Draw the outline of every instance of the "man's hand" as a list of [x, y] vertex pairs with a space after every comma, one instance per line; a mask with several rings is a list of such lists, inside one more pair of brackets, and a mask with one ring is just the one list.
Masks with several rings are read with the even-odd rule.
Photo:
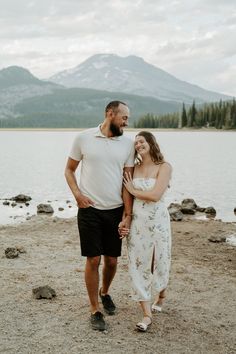
[[94, 205], [94, 202], [89, 198], [85, 196], [80, 193], [76, 198], [77, 204], [79, 208], [87, 208]]
[[120, 237], [120, 239], [122, 239], [127, 236], [129, 235], [131, 221], [131, 217], [132, 216], [128, 215], [127, 216], [123, 218], [121, 222], [120, 222], [118, 226], [118, 230]]

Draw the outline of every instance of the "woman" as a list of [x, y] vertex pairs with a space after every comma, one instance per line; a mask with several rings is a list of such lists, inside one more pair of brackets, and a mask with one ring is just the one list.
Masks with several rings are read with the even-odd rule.
[[[134, 293], [134, 299], [140, 303], [143, 313], [143, 319], [136, 326], [139, 331], [146, 331], [152, 322], [152, 313], [161, 311], [161, 307], [164, 297], [169, 278], [171, 246], [171, 234], [169, 214], [164, 202], [163, 196], [169, 184], [172, 169], [169, 163], [165, 161], [154, 136], [151, 132], [142, 131], [135, 138], [136, 164], [134, 171], [133, 180], [130, 174], [126, 174], [124, 180], [124, 186], [134, 197], [132, 221], [130, 230], [124, 229], [120, 232], [124, 236], [129, 232], [127, 239], [129, 263], [129, 272], [131, 277]], [[152, 289], [156, 294], [154, 302], [151, 307], [151, 297]]]

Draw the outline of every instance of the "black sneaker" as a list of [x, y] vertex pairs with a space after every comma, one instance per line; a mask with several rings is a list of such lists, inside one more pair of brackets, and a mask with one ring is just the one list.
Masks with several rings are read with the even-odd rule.
[[114, 315], [115, 313], [116, 307], [113, 301], [112, 300], [111, 296], [107, 294], [105, 295], [101, 295], [101, 289], [99, 293], [105, 312], [109, 315]]
[[107, 328], [106, 322], [105, 322], [103, 314], [99, 311], [98, 311], [93, 314], [91, 314], [90, 320], [92, 327], [93, 330], [97, 330], [102, 331], [106, 330]]

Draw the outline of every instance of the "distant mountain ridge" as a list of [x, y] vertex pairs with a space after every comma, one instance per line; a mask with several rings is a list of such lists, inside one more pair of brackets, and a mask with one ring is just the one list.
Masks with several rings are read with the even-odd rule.
[[[186, 98], [192, 101], [191, 97], [185, 93], [172, 90], [173, 100], [167, 100], [171, 90], [168, 91], [168, 84], [172, 89], [173, 77], [169, 74], [146, 63], [140, 58], [132, 56], [121, 58], [115, 55], [95, 55], [74, 69], [64, 71], [55, 82], [40, 80], [24, 68], [13, 66], [0, 70], [0, 127], [57, 127], [79, 127], [83, 128], [97, 125], [104, 118], [104, 108], [109, 101], [118, 99], [127, 102], [131, 110], [131, 127], [143, 115], [150, 113], [157, 115], [176, 112], [180, 112], [183, 101], [187, 102]], [[159, 99], [153, 96], [153, 88], [160, 91], [161, 85], [155, 84], [164, 78], [166, 90], [160, 95], [166, 99]], [[79, 79], [84, 85], [87, 81], [87, 88], [69, 88], [62, 85], [65, 79], [67, 86], [74, 85], [74, 81]], [[174, 78], [180, 88], [179, 80]], [[109, 83], [109, 89], [103, 89], [103, 85], [106, 88]], [[224, 94], [218, 97], [224, 99]], [[99, 89], [95, 87], [96, 82]], [[90, 86], [94, 86], [91, 90]], [[131, 93], [125, 91], [133, 91]]]
[[61, 89], [56, 91], [52, 94], [46, 95], [42, 97], [34, 97], [26, 99], [15, 106], [16, 111], [24, 118], [24, 124], [28, 122], [41, 127], [46, 125], [49, 127], [90, 127], [100, 124], [104, 117], [104, 109], [108, 102], [118, 99], [127, 103], [131, 111], [131, 116], [129, 122], [131, 126], [143, 115], [150, 111], [153, 112], [159, 112], [159, 114], [164, 114], [168, 111], [174, 113], [180, 109], [180, 105], [172, 102], [163, 102], [151, 97], [144, 97], [117, 92], [112, 92], [80, 88], [73, 88], [69, 89]]
[[131, 124], [138, 120], [140, 116], [149, 112], [157, 114], [163, 114], [180, 110], [180, 103], [159, 100], [153, 97], [143, 97], [120, 92], [113, 92], [83, 88], [67, 88], [57, 84], [47, 81], [41, 81], [24, 68], [13, 66], [0, 71], [0, 122], [1, 126], [10, 127], [25, 126], [32, 127], [88, 127], [100, 123], [104, 116], [104, 108], [109, 101], [119, 99], [127, 102], [131, 109], [132, 115]]
[[23, 101], [25, 99], [32, 97], [37, 97], [46, 95], [51, 94], [62, 87], [54, 83], [40, 80], [30, 73], [30, 71], [24, 68], [16, 66], [10, 66], [10, 67], [0, 70], [0, 118], [6, 119], [19, 116], [19, 113], [15, 109], [16, 104]]
[[232, 97], [219, 93], [206, 90], [198, 86], [180, 80], [168, 73], [146, 62], [141, 58], [133, 55], [125, 57], [121, 57], [113, 54], [96, 54], [74, 68], [60, 72], [49, 78], [49, 80], [67, 87], [71, 87], [90, 88], [100, 90], [113, 91], [157, 98], [161, 100], [190, 103], [194, 100], [196, 103], [200, 103], [231, 99]]
[[[11, 66], [0, 70], [0, 89], [6, 89], [13, 86], [24, 85], [33, 85], [46, 86], [48, 83], [44, 81], [40, 80], [30, 73], [30, 71], [24, 68], [17, 66]], [[52, 83], [51, 83], [51, 85], [56, 85]]]

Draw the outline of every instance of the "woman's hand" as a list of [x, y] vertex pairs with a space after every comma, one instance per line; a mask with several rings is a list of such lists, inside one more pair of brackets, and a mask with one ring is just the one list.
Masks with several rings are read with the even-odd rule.
[[122, 239], [127, 236], [129, 235], [131, 220], [131, 215], [127, 215], [127, 216], [123, 218], [121, 222], [119, 223], [118, 228], [118, 232], [120, 236], [120, 239]]
[[125, 172], [123, 180], [123, 183], [125, 187], [128, 191], [130, 194], [134, 195], [135, 189], [133, 185], [132, 177], [130, 173]]

